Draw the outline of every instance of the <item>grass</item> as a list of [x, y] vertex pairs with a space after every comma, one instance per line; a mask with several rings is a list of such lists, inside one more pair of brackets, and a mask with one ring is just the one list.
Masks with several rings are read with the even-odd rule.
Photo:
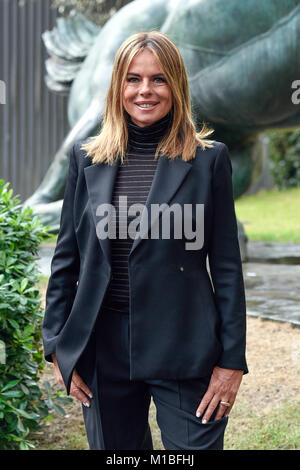
[[244, 196], [235, 201], [235, 206], [237, 218], [244, 224], [244, 228], [249, 239], [255, 241], [268, 241], [279, 242], [300, 243], [300, 187], [283, 190], [272, 189], [268, 191], [262, 190], [258, 193], [254, 195]]
[[[71, 429], [66, 417], [64, 423], [63, 418], [54, 417], [48, 424], [44, 426], [44, 430], [38, 435], [34, 433], [32, 435], [32, 439], [35, 445], [35, 450], [89, 450], [88, 442], [87, 441], [83, 420], [80, 415], [77, 420], [73, 420]], [[67, 405], [64, 410], [68, 410]]]
[[296, 401], [287, 401], [274, 408], [270, 408], [263, 411], [262, 414], [257, 414], [252, 411], [247, 411], [247, 406], [245, 402], [237, 403], [236, 408], [234, 408], [225, 433], [224, 446], [224, 450], [295, 450], [300, 448], [300, 430], [299, 426], [300, 414], [300, 403]]
[[46, 245], [56, 244], [57, 240], [58, 234], [49, 234], [49, 236], [47, 240], [41, 243], [43, 244], [40, 245], [48, 246]]

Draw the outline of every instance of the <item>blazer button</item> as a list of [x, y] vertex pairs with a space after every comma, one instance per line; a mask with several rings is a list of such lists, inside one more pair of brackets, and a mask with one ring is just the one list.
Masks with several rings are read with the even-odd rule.
[[180, 268], [180, 271], [184, 271], [184, 267], [182, 265]]

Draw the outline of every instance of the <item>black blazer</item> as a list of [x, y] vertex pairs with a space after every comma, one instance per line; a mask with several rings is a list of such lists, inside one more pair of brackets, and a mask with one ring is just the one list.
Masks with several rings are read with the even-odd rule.
[[[232, 168], [226, 144], [215, 142], [213, 148], [203, 150], [198, 146], [195, 158], [188, 162], [160, 157], [146, 204], [150, 214], [150, 204], [204, 204], [204, 244], [200, 250], [186, 250], [186, 243], [192, 240], [175, 238], [165, 239], [137, 238], [133, 243], [129, 258], [130, 304], [130, 379], [184, 379], [195, 378], [210, 374], [215, 366], [248, 371], [245, 358], [246, 308], [244, 285], [232, 186]], [[111, 277], [110, 240], [97, 238], [96, 226], [100, 219], [96, 214], [97, 207], [103, 203], [110, 203], [119, 162], [112, 164], [91, 164], [90, 158], [85, 158], [85, 152], [79, 149], [82, 141], [74, 145], [70, 153], [69, 170], [62, 209], [59, 235], [51, 266], [51, 273], [46, 294], [46, 306], [42, 333], [46, 361], [52, 361], [51, 354], [55, 352], [65, 385], [69, 394], [72, 373], [79, 360], [88, 366], [91, 359], [88, 347], [99, 311]], [[209, 262], [210, 277], [207, 270], [207, 254]]]

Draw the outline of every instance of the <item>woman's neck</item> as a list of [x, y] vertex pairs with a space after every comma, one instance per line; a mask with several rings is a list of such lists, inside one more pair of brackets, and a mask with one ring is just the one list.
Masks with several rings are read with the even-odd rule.
[[146, 150], [146, 153], [155, 152], [157, 145], [162, 138], [171, 127], [172, 123], [173, 115], [172, 108], [164, 117], [152, 124], [144, 127], [139, 126], [133, 122], [129, 114], [126, 112], [127, 123], [128, 127], [128, 137], [129, 151], [139, 151], [143, 154]]

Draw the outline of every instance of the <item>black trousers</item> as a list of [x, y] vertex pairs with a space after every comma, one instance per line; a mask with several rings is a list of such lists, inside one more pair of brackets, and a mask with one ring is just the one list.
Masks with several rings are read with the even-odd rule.
[[201, 418], [195, 417], [196, 410], [209, 384], [210, 376], [186, 380], [157, 380], [129, 381], [129, 314], [115, 312], [102, 308], [89, 346], [88, 357], [93, 359], [88, 369], [79, 362], [77, 370], [93, 393], [93, 397], [90, 408], [82, 407], [86, 431], [90, 449], [97, 450], [153, 450], [152, 436], [148, 421], [149, 408], [152, 395], [156, 410], [156, 419], [161, 432], [162, 441], [166, 450], [222, 450], [224, 433], [229, 417], [224, 417], [217, 421], [213, 421], [216, 410], [208, 423], [202, 425]]

